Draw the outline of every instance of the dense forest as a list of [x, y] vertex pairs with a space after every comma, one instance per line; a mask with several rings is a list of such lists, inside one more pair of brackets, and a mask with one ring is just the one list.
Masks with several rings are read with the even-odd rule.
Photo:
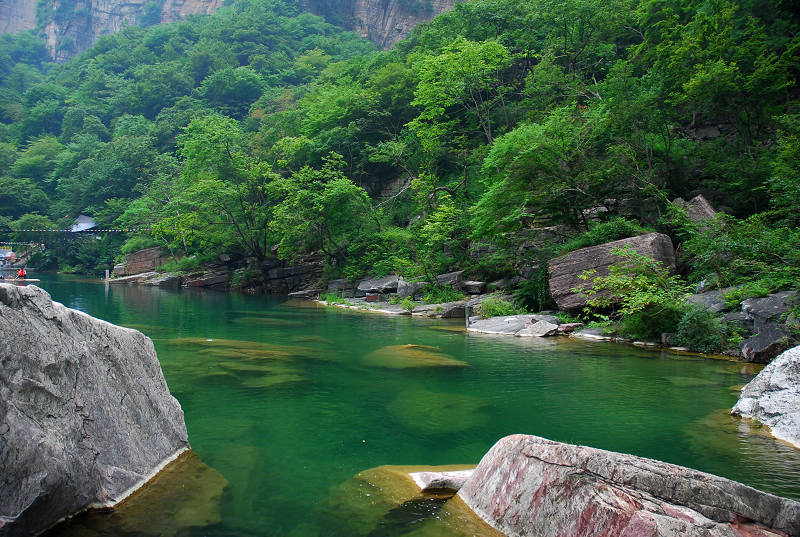
[[[0, 37], [0, 238], [46, 242], [37, 266], [96, 273], [126, 252], [159, 244], [178, 258], [173, 269], [187, 270], [227, 254], [257, 280], [266, 259], [277, 256], [289, 262], [311, 252], [322, 253], [330, 278], [396, 273], [412, 279], [457, 269], [482, 280], [510, 277], [531, 266], [518, 292], [521, 306], [546, 308], [546, 259], [577, 248], [655, 230], [669, 234], [680, 247], [681, 274], [665, 287], [632, 278], [642, 260], [630, 259], [627, 280], [618, 273], [606, 286], [638, 285], [639, 307], [628, 303], [632, 315], [672, 300], [674, 291], [703, 280], [719, 286], [741, 284], [736, 299], [799, 286], [800, 262], [800, 5], [794, 0], [624, 0], [469, 0], [415, 29], [411, 37], [387, 52], [306, 12], [294, 0], [237, 0], [215, 13], [168, 25], [133, 27], [103, 38], [84, 55], [62, 65], [49, 63], [44, 45], [30, 34]], [[17, 230], [68, 227], [78, 214], [88, 214], [103, 226], [151, 230], [84, 240]], [[702, 194], [723, 214], [715, 221], [698, 227], [670, 200]], [[686, 312], [669, 310], [673, 325]], [[650, 309], [663, 325], [664, 308]]]

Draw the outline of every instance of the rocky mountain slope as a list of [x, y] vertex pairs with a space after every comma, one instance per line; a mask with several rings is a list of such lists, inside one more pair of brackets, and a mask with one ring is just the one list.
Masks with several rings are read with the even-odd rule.
[[[164, 0], [160, 3], [148, 0], [46, 0], [39, 5], [31, 0], [5, 0], [0, 3], [0, 33], [16, 33], [28, 30], [37, 30], [45, 37], [51, 57], [57, 61], [64, 61], [85, 51], [103, 35], [117, 32], [125, 25], [148, 25], [173, 22], [194, 14], [211, 14], [222, 5], [223, 0]], [[310, 11], [370, 39], [385, 50], [408, 35], [417, 24], [453, 7], [454, 0], [347, 0], [340, 3], [330, 0], [304, 0], [304, 7]]]
[[344, 0], [338, 3], [327, 0], [305, 0], [304, 3], [308, 10], [357, 33], [375, 43], [383, 50], [390, 48], [396, 43], [407, 36], [416, 25], [452, 8], [455, 0]]

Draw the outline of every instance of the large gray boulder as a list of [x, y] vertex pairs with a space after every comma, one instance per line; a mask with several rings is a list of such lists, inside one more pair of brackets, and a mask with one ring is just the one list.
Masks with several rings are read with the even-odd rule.
[[474, 295], [478, 295], [484, 292], [486, 288], [486, 283], [481, 281], [463, 281], [459, 284], [461, 290], [468, 294]]
[[425, 282], [410, 282], [400, 279], [397, 285], [397, 294], [399, 298], [413, 297], [421, 291], [429, 283]]
[[442, 274], [435, 276], [435, 283], [438, 285], [443, 286], [447, 285], [456, 287], [461, 283], [464, 270], [458, 271]]
[[435, 304], [426, 304], [415, 307], [412, 311], [412, 315], [434, 318], [465, 318], [466, 301], [451, 302]]
[[[551, 315], [541, 314], [519, 314], [521, 315], [500, 316], [481, 319], [471, 322], [467, 330], [473, 332], [503, 335], [535, 336], [553, 335], [553, 329], [557, 329], [559, 325], [559, 321], [557, 317]], [[538, 327], [534, 330], [529, 330], [534, 326]]]
[[695, 222], [701, 222], [713, 219], [718, 213], [711, 205], [703, 195], [698, 195], [687, 202], [681, 198], [676, 198], [672, 203], [685, 210], [689, 219]]
[[788, 442], [800, 448], [800, 345], [784, 352], [763, 369], [754, 379], [743, 388], [738, 401], [731, 411], [733, 415], [755, 419], [768, 426], [775, 437]]
[[793, 340], [791, 332], [784, 326], [777, 323], [770, 322], [760, 327], [758, 333], [741, 342], [740, 347], [740, 353], [742, 358], [746, 361], [757, 363], [768, 363], [772, 359], [791, 346], [790, 342]]
[[360, 281], [357, 287], [357, 290], [367, 293], [389, 293], [396, 292], [398, 287], [399, 277], [395, 275], [390, 275], [382, 278], [368, 278]]
[[189, 446], [181, 407], [169, 392], [151, 340], [136, 330], [119, 327], [56, 303], [43, 289], [0, 284], [0, 492], [0, 536], [32, 535], [42, 531], [59, 520], [87, 508], [113, 506], [137, 489]]
[[735, 289], [735, 287], [728, 287], [726, 288], [713, 290], [691, 295], [687, 297], [687, 302], [708, 310], [714, 313], [719, 313], [731, 308], [726, 305], [725, 295]]
[[683, 467], [644, 458], [587, 447], [560, 443], [534, 436], [514, 435], [501, 439], [485, 456], [457, 494], [472, 510], [497, 530], [509, 536], [564, 535], [587, 537], [616, 535], [657, 537], [679, 535], [686, 537], [715, 537], [800, 535], [800, 503], [761, 492], [740, 483]]
[[763, 326], [777, 322], [795, 306], [800, 303], [800, 294], [796, 291], [791, 290], [778, 292], [761, 298], [752, 298], [745, 300], [741, 303], [741, 308], [742, 312], [752, 319], [756, 330], [760, 330]]
[[551, 295], [561, 310], [572, 310], [584, 307], [587, 299], [583, 294], [572, 292], [573, 288], [587, 288], [591, 281], [583, 281], [579, 276], [585, 271], [592, 269], [596, 270], [598, 275], [607, 275], [609, 266], [620, 261], [620, 258], [612, 253], [613, 249], [629, 246], [640, 254], [648, 256], [662, 263], [673, 272], [675, 268], [675, 256], [672, 242], [668, 236], [658, 233], [649, 233], [638, 236], [580, 249], [549, 261], [550, 280], [549, 285]]

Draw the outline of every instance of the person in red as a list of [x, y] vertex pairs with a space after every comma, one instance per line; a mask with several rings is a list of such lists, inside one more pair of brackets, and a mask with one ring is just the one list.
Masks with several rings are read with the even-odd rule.
[[24, 267], [21, 267], [17, 272], [17, 278], [20, 279], [26, 279], [26, 271]]

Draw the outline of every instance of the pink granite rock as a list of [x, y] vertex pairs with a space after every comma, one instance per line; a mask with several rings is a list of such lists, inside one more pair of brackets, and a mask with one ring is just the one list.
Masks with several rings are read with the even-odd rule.
[[758, 491], [740, 483], [691, 469], [649, 459], [587, 447], [560, 443], [534, 436], [514, 435], [502, 439], [485, 455], [471, 477], [460, 490], [459, 495], [472, 510], [500, 532], [511, 536], [539, 535], [581, 537], [654, 537], [678, 535], [688, 537], [771, 537], [800, 535], [800, 503]]

